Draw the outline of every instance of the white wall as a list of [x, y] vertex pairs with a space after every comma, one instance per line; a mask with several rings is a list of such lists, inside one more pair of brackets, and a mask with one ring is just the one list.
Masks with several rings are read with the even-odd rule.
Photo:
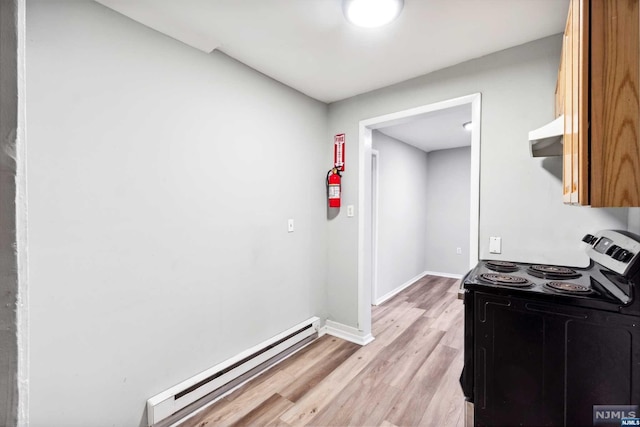
[[[30, 371], [31, 426], [136, 426], [143, 422], [145, 399], [314, 315], [325, 316], [327, 246], [324, 178], [327, 158], [327, 106], [278, 83], [217, 52], [207, 56], [90, 1], [42, 0], [27, 3], [27, 84], [30, 313]], [[287, 218], [295, 218], [296, 232], [287, 234]]]
[[424, 237], [427, 233], [426, 225], [427, 207], [427, 153], [414, 147], [374, 130], [371, 146], [379, 152], [378, 161], [378, 252], [377, 299], [397, 289], [408, 281], [425, 271], [426, 244]]
[[[587, 261], [580, 239], [586, 232], [606, 228], [627, 228], [627, 209], [595, 209], [563, 205], [561, 185], [558, 169], [561, 165], [558, 159], [534, 159], [529, 156], [527, 132], [553, 119], [554, 96], [561, 45], [561, 36], [557, 35], [470, 61], [376, 91], [331, 104], [329, 108], [329, 134], [346, 133], [346, 158], [358, 159], [358, 123], [362, 120], [475, 93], [482, 92], [480, 204], [480, 258], [489, 257], [489, 236], [500, 236], [503, 240], [503, 253], [499, 258], [517, 261], [546, 262], [571, 265], [585, 265]], [[341, 214], [329, 224], [329, 245], [335, 248], [329, 255], [328, 310], [334, 320], [348, 325], [357, 326], [358, 264], [358, 223]], [[343, 178], [344, 205], [357, 204], [359, 165], [353, 160], [348, 165]]]
[[[469, 270], [470, 200], [470, 184], [471, 150], [470, 146], [450, 149], [433, 151], [428, 153], [427, 162], [427, 183], [426, 199], [428, 207], [426, 226], [426, 269], [431, 272], [454, 274], [464, 274]], [[457, 254], [457, 248], [461, 249], [462, 254]]]

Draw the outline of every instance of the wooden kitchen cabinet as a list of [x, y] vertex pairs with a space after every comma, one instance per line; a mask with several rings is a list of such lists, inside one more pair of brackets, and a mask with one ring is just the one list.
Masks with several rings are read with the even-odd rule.
[[564, 114], [563, 161], [563, 198], [565, 203], [603, 207], [640, 206], [640, 0], [571, 0], [563, 41], [562, 55], [556, 91], [556, 115]]

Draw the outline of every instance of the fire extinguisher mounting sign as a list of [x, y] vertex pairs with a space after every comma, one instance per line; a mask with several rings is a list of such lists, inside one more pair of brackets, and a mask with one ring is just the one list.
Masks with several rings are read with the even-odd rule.
[[345, 134], [338, 134], [334, 136], [334, 164], [335, 168], [341, 171], [345, 171]]

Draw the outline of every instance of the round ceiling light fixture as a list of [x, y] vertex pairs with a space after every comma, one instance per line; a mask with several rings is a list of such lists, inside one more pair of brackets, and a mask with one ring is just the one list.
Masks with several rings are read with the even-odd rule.
[[404, 0], [343, 0], [343, 12], [348, 21], [357, 26], [368, 28], [380, 27], [393, 21], [400, 13], [403, 7]]

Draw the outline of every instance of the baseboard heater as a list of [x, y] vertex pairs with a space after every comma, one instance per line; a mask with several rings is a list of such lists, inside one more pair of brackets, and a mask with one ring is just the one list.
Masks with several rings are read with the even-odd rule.
[[169, 426], [211, 402], [233, 388], [261, 372], [267, 368], [317, 337], [320, 326], [320, 318], [313, 317], [275, 336], [270, 339], [235, 356], [147, 400], [147, 421], [149, 426], [160, 427]]

